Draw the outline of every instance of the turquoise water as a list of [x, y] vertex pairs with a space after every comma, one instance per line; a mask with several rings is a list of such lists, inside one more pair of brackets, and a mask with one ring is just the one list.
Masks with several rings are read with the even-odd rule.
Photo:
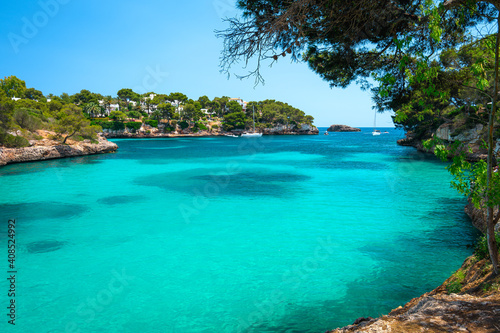
[[[111, 154], [0, 167], [0, 216], [3, 226], [0, 232], [6, 249], [7, 219], [16, 217], [17, 233], [16, 328], [7, 327], [5, 314], [0, 325], [21, 332], [318, 332], [351, 323], [356, 317], [381, 315], [442, 283], [472, 251], [470, 246], [477, 235], [463, 211], [465, 200], [449, 188], [449, 177], [442, 163], [411, 148], [397, 146], [395, 142], [404, 133], [394, 130], [377, 137], [372, 137], [368, 128], [361, 133], [332, 133], [328, 136], [281, 136], [256, 139], [230, 138], [198, 138], [114, 140], [121, 147], [116, 154]], [[2, 309], [7, 306], [7, 282], [1, 279]]]

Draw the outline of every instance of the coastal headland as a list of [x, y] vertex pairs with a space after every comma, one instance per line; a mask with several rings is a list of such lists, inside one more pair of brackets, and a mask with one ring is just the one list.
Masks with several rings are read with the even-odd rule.
[[117, 145], [106, 140], [106, 138], [155, 138], [221, 136], [238, 136], [245, 132], [257, 132], [266, 135], [312, 135], [320, 133], [313, 124], [314, 118], [303, 111], [283, 102], [275, 100], [251, 101], [226, 96], [210, 98], [202, 96], [195, 100], [180, 92], [164, 93], [138, 93], [129, 88], [118, 89], [115, 97], [107, 96], [84, 89], [72, 95], [63, 92], [60, 96], [50, 94], [46, 95], [34, 88], [27, 88], [26, 82], [12, 75], [0, 80], [0, 165], [111, 152], [116, 151]]
[[40, 161], [52, 159], [90, 155], [115, 152], [118, 148], [116, 144], [107, 140], [103, 135], [98, 135], [96, 143], [89, 140], [79, 141], [68, 140], [68, 144], [61, 144], [60, 142], [47, 138], [50, 136], [49, 132], [42, 131], [38, 131], [44, 138], [40, 140], [30, 140], [31, 147], [11, 148], [0, 147], [0, 166], [8, 164], [16, 163]]

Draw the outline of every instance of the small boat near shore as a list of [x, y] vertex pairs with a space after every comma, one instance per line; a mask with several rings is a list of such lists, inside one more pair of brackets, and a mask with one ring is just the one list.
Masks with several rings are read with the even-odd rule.
[[251, 138], [254, 137], [262, 137], [262, 133], [257, 133], [255, 130], [255, 122], [254, 107], [253, 109], [253, 131], [251, 132], [245, 132], [241, 134], [241, 137]]
[[262, 135], [262, 133], [250, 132], [252, 133], [242, 133], [241, 137], [245, 137], [249, 138], [254, 137], [261, 137]]

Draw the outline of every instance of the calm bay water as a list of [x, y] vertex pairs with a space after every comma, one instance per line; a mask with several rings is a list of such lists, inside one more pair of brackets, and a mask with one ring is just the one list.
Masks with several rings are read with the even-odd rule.
[[[116, 154], [111, 154], [0, 167], [0, 208], [2, 247], [7, 248], [7, 219], [16, 218], [17, 269], [16, 284], [16, 332], [320, 332], [350, 323], [359, 316], [378, 316], [441, 284], [472, 251], [470, 247], [477, 235], [463, 211], [465, 200], [449, 187], [449, 177], [442, 163], [411, 148], [396, 146], [396, 140], [404, 134], [393, 129], [378, 137], [371, 136], [369, 128], [360, 133], [333, 133], [329, 135], [264, 137], [259, 139], [229, 138], [194, 138], [127, 140], [114, 140], [121, 147]], [[7, 327], [8, 283], [2, 278], [1, 289], [2, 327]]]

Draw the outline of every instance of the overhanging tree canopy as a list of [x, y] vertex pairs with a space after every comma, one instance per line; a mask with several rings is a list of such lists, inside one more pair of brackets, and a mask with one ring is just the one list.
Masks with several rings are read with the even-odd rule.
[[[457, 6], [448, 1], [432, 11], [432, 1], [385, 0], [381, 1], [361, 0], [348, 1], [338, 0], [299, 0], [295, 1], [277, 0], [240, 0], [237, 5], [243, 12], [242, 19], [234, 18], [228, 19], [229, 26], [227, 30], [217, 32], [218, 36], [224, 38], [224, 45], [221, 64], [223, 71], [229, 74], [233, 65], [241, 61], [247, 65], [251, 63], [251, 58], [256, 60], [256, 67], [245, 75], [239, 77], [255, 76], [257, 83], [265, 81], [260, 72], [260, 67], [267, 59], [271, 65], [282, 56], [289, 55], [292, 60], [302, 60], [307, 61], [312, 70], [335, 87], [345, 87], [357, 80], [362, 83], [366, 83], [366, 78], [375, 73], [399, 72], [401, 60], [404, 56], [400, 43], [408, 41], [406, 52], [417, 54], [433, 54], [438, 48], [448, 47], [461, 41], [461, 34], [478, 23], [493, 17], [494, 8], [487, 3], [474, 1], [466, 6]], [[430, 21], [440, 19], [445, 38], [438, 43], [428, 38]]]

